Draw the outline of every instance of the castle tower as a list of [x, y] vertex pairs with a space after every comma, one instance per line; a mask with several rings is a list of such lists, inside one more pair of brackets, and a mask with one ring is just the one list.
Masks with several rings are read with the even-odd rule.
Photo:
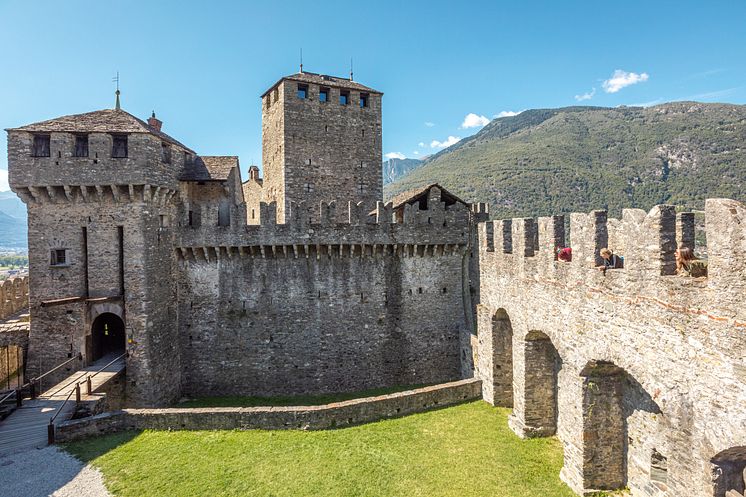
[[310, 217], [318, 216], [319, 202], [336, 201], [338, 206], [361, 201], [371, 208], [382, 198], [382, 172], [381, 107], [382, 93], [348, 79], [305, 72], [301, 72], [281, 79], [262, 95], [262, 146], [264, 174], [261, 199], [266, 202], [277, 201], [277, 222], [284, 222], [292, 202], [305, 201], [311, 212]]
[[[179, 189], [179, 178], [188, 163], [193, 162], [194, 152], [159, 130], [162, 123], [153, 115], [147, 123], [120, 109], [109, 109], [55, 119], [7, 130], [10, 187], [28, 206], [31, 327], [29, 341], [28, 376], [37, 375], [80, 353], [84, 363], [91, 363], [107, 355], [127, 352], [127, 394], [134, 404], [157, 404], [172, 401], [179, 389], [179, 360], [173, 278], [173, 228], [176, 215], [175, 195]], [[70, 371], [59, 371], [60, 378]]]

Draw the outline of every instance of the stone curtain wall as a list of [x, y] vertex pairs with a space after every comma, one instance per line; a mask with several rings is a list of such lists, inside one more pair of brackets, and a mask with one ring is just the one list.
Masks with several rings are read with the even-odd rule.
[[29, 304], [28, 296], [29, 290], [29, 280], [27, 276], [13, 278], [0, 282], [0, 320], [4, 319], [24, 309], [27, 309]]
[[448, 381], [461, 377], [463, 336], [469, 334], [462, 291], [467, 273], [468, 209], [459, 205], [447, 210], [436, 202], [429, 211], [409, 210], [404, 223], [394, 224], [390, 205], [379, 204], [378, 216], [370, 219], [350, 205], [350, 223], [338, 224], [328, 219], [329, 207], [320, 214], [324, 224], [305, 224], [306, 217], [289, 219], [288, 225], [264, 224], [275, 215], [265, 207], [261, 226], [245, 226], [216, 235], [215, 230], [182, 230], [179, 245], [180, 267], [178, 279], [179, 318], [182, 358], [182, 387], [185, 395], [282, 395], [353, 391], [367, 388]]
[[[577, 493], [628, 486], [634, 496], [690, 495], [723, 497], [724, 491], [714, 491], [712, 457], [730, 448], [746, 445], [746, 369], [742, 366], [746, 351], [746, 232], [746, 206], [733, 200], [713, 199], [706, 202], [706, 226], [709, 256], [709, 278], [673, 276], [675, 247], [689, 245], [691, 216], [678, 214], [670, 206], [659, 206], [648, 212], [625, 209], [621, 219], [608, 222], [605, 211], [571, 215], [573, 262], [556, 262], [555, 247], [560, 244], [564, 222], [561, 217], [494, 221], [480, 224], [481, 303], [479, 309], [477, 376], [483, 380], [484, 399], [499, 405], [514, 405], [510, 426], [524, 437], [550, 434], [553, 420], [564, 449], [564, 465], [561, 476]], [[594, 268], [598, 249], [607, 245], [612, 238], [627, 267], [602, 273]], [[741, 471], [744, 464], [721, 464], [718, 471]], [[500, 392], [512, 374], [512, 399]], [[741, 474], [721, 476], [721, 481], [737, 481]]]
[[260, 407], [236, 408], [179, 408], [157, 409], [127, 409], [62, 423], [57, 427], [56, 441], [60, 443], [127, 430], [183, 430], [288, 429], [314, 430], [339, 428], [376, 421], [380, 419], [393, 418], [437, 408], [446, 407], [479, 398], [481, 387], [479, 380], [469, 379], [375, 397], [362, 398], [318, 406]]

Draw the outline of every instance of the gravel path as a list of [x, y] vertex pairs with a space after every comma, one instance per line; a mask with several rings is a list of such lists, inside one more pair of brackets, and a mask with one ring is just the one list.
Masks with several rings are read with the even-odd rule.
[[85, 465], [67, 453], [55, 447], [47, 447], [42, 449], [28, 451], [0, 458], [0, 494], [5, 497], [112, 497], [104, 486], [102, 475], [97, 469]]

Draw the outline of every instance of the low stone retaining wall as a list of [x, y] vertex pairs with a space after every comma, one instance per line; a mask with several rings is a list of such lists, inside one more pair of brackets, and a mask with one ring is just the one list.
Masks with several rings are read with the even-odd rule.
[[385, 395], [357, 399], [317, 406], [289, 406], [232, 408], [228, 407], [196, 408], [125, 409], [62, 423], [56, 427], [56, 442], [64, 442], [121, 431], [150, 429], [159, 430], [177, 430], [290, 429], [313, 430], [338, 428], [371, 422], [386, 418], [392, 418], [456, 404], [481, 398], [481, 380], [468, 379]]

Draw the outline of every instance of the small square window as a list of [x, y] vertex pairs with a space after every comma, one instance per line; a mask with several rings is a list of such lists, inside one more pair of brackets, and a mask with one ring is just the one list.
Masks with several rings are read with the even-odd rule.
[[361, 93], [360, 96], [360, 108], [364, 108], [369, 106], [369, 95], [366, 93]]
[[74, 157], [89, 157], [89, 142], [88, 135], [84, 134], [75, 135], [75, 142]]
[[50, 266], [63, 266], [67, 265], [66, 249], [52, 249], [50, 256]]
[[321, 88], [320, 90], [319, 97], [319, 101], [324, 102], [328, 102], [329, 98], [329, 89], [327, 88]]
[[112, 143], [112, 158], [126, 158], [128, 155], [128, 150], [127, 135], [112, 135], [113, 140]]
[[305, 183], [304, 186], [304, 191], [307, 193], [311, 193], [314, 191], [313, 188], [313, 184], [309, 183]]
[[50, 135], [34, 135], [33, 140], [32, 156], [37, 157], [50, 157]]
[[299, 84], [298, 87], [297, 94], [298, 98], [303, 99], [309, 98], [308, 97], [308, 86], [304, 84]]
[[166, 143], [162, 143], [162, 159], [163, 163], [168, 164], [172, 163], [171, 162], [171, 145], [170, 145]]
[[340, 93], [339, 101], [341, 105], [348, 105], [349, 103], [349, 91], [343, 90]]

